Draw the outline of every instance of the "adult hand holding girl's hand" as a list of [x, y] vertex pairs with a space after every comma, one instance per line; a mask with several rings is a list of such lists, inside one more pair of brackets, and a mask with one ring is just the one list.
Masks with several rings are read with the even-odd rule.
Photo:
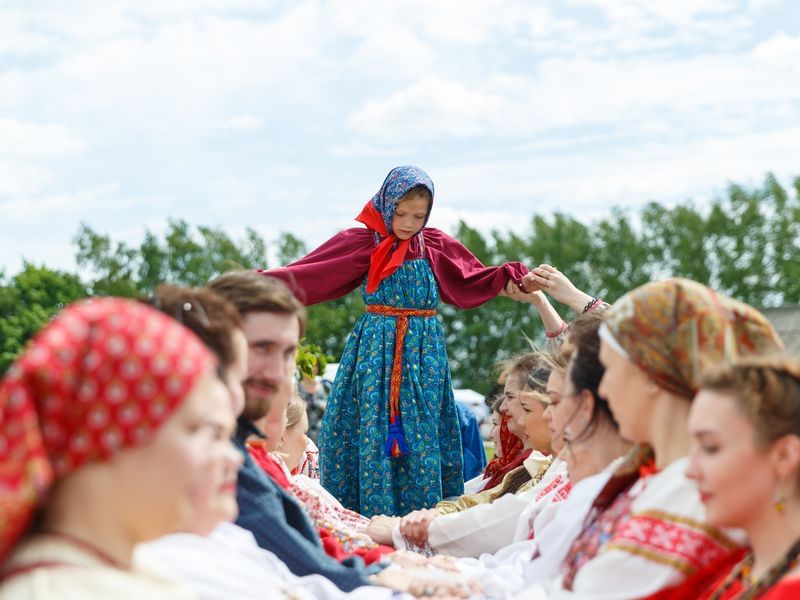
[[514, 281], [509, 280], [503, 290], [499, 295], [507, 297], [517, 301], [529, 303], [537, 307], [538, 307], [547, 301], [543, 293], [537, 289], [531, 292], [523, 292]]
[[428, 539], [428, 532], [430, 524], [438, 515], [437, 509], [423, 509], [411, 513], [402, 518], [400, 524], [400, 530], [402, 535], [410, 542], [418, 546], [424, 546]]
[[548, 264], [541, 264], [529, 273], [534, 284], [551, 296], [555, 300], [568, 306], [580, 314], [587, 302], [591, 300], [591, 296], [581, 291], [561, 272], [556, 268]]

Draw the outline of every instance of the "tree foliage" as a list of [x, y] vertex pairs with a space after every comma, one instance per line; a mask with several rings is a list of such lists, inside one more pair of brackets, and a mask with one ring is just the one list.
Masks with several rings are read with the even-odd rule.
[[119, 242], [113, 243], [107, 235], [99, 234], [83, 223], [74, 239], [77, 249], [76, 264], [94, 274], [89, 286], [94, 295], [134, 296], [151, 293], [158, 284], [165, 282], [198, 287], [224, 272], [239, 268], [263, 268], [267, 265], [265, 241], [257, 232], [248, 227], [243, 240], [237, 242], [221, 229], [199, 226], [195, 230], [184, 220], [171, 220], [162, 240], [148, 230], [138, 248]]
[[59, 310], [74, 300], [87, 296], [88, 291], [77, 276], [25, 263], [21, 272], [8, 280], [0, 274], [0, 374], [5, 372], [28, 340]]
[[[751, 189], [731, 184], [724, 195], [700, 206], [690, 200], [670, 207], [651, 202], [637, 211], [611, 209], [605, 217], [589, 223], [567, 214], [534, 215], [526, 227], [484, 235], [462, 221], [452, 233], [487, 265], [517, 259], [533, 267], [541, 263], [551, 263], [567, 274], [579, 288], [612, 302], [629, 290], [645, 282], [670, 276], [682, 276], [706, 283], [728, 295], [760, 307], [800, 302], [800, 178], [795, 179], [789, 191], [769, 174], [762, 185]], [[235, 240], [219, 229], [190, 226], [185, 220], [171, 221], [163, 237], [147, 232], [139, 246], [116, 242], [83, 224], [75, 238], [78, 265], [91, 275], [84, 284], [77, 276], [26, 265], [22, 272], [9, 280], [0, 277], [0, 367], [5, 368], [27, 338], [64, 303], [87, 294], [134, 296], [149, 293], [162, 281], [196, 286], [231, 268], [266, 267], [266, 242], [250, 228], [243, 239]], [[531, 306], [500, 297], [470, 311], [441, 306], [455, 385], [486, 391], [489, 384], [494, 362], [530, 348], [530, 340], [543, 344], [543, 331], [537, 314]], [[338, 359], [349, 333], [364, 310], [360, 289], [342, 298], [310, 307], [307, 339]], [[302, 239], [285, 232], [272, 245], [279, 264], [287, 264], [308, 252]], [[569, 320], [566, 307], [555, 306]]]

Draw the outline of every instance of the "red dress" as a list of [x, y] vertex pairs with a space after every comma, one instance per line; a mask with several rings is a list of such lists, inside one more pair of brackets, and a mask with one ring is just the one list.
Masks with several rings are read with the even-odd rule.
[[[741, 561], [747, 553], [746, 549], [741, 548], [730, 553], [684, 580], [681, 584], [661, 591], [650, 596], [646, 600], [708, 600], [724, 583], [732, 571]], [[795, 600], [800, 598], [800, 579], [796, 576], [791, 576], [780, 580], [763, 594], [758, 596], [759, 600]], [[736, 600], [746, 590], [740, 578], [730, 584], [718, 600]]]

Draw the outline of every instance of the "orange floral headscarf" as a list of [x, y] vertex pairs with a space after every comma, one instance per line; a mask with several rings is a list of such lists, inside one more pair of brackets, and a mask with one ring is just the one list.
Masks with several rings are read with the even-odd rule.
[[607, 310], [601, 337], [609, 334], [634, 363], [647, 373], [659, 386], [678, 395], [690, 398], [696, 393], [701, 375], [711, 366], [724, 362], [730, 362], [741, 356], [773, 353], [783, 350], [783, 345], [777, 333], [767, 319], [753, 307], [722, 295], [699, 283], [686, 279], [674, 278], [644, 285], [628, 293]]
[[25, 532], [37, 507], [54, 481], [69, 474], [88, 462], [108, 460], [122, 450], [145, 443], [174, 412], [202, 374], [215, 363], [211, 354], [194, 334], [169, 317], [139, 303], [115, 298], [104, 298], [80, 302], [65, 309], [32, 341], [21, 358], [14, 363], [0, 384], [0, 560], [4, 560], [16, 542]]

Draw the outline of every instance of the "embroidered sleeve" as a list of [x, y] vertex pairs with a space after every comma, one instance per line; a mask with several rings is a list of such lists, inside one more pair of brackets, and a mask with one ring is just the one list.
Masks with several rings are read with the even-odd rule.
[[480, 260], [461, 243], [437, 229], [427, 227], [424, 231], [425, 250], [440, 289], [442, 300], [460, 308], [474, 308], [484, 303], [497, 295], [510, 279], [519, 285], [523, 276], [530, 270], [521, 262], [508, 262], [500, 266], [484, 266]]

